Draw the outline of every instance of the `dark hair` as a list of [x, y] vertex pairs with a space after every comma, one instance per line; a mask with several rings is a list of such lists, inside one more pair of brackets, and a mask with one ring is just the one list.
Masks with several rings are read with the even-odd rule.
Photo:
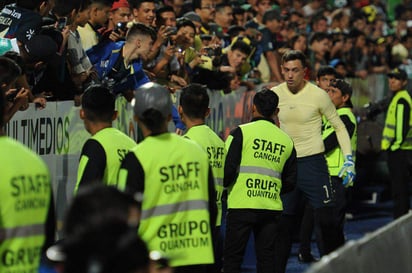
[[158, 26], [159, 24], [159, 22], [163, 22], [163, 18], [161, 16], [163, 13], [168, 12], [173, 12], [176, 16], [176, 14], [172, 6], [166, 6], [168, 5], [164, 6], [156, 10], [156, 21]]
[[202, 1], [203, 0], [193, 0], [192, 3], [192, 10], [195, 11], [197, 10], [195, 9], [201, 9]]
[[164, 117], [162, 113], [156, 109], [150, 108], [143, 112], [139, 119], [152, 133], [153, 134], [158, 134], [163, 132], [163, 128], [165, 120], [168, 117]]
[[207, 112], [209, 108], [209, 96], [207, 92], [206, 87], [200, 84], [194, 83], [183, 88], [180, 97], [180, 104], [182, 107], [184, 112], [188, 117], [193, 118], [199, 118], [204, 119]]
[[72, 11], [74, 10], [78, 12], [83, 10], [87, 8], [90, 4], [90, 0], [69, 0], [71, 1], [63, 0], [55, 0], [55, 5], [53, 9], [53, 13], [61, 17], [69, 16]]
[[99, 121], [106, 122], [111, 122], [113, 116], [115, 112], [115, 97], [108, 88], [101, 85], [92, 85], [86, 89], [82, 96], [82, 107], [85, 113], [87, 119], [93, 122]]
[[128, 0], [129, 5], [131, 9], [139, 9], [142, 3], [146, 2], [155, 3], [155, 1], [153, 0]]
[[133, 23], [126, 35], [126, 41], [128, 41], [138, 35], [150, 36], [153, 41], [155, 41], [157, 36], [155, 29], [142, 23]]
[[319, 42], [326, 39], [331, 40], [332, 40], [332, 38], [330, 34], [323, 32], [315, 32], [310, 39], [309, 43], [310, 45], [314, 43], [312, 42]]
[[115, 221], [128, 223], [129, 211], [132, 206], [140, 207], [138, 201], [133, 198], [133, 196], [122, 192], [113, 186], [105, 185], [100, 181], [83, 186], [79, 189], [70, 206], [65, 217], [63, 229], [65, 236], [72, 236], [83, 232], [89, 228], [94, 226], [98, 226], [107, 221]]
[[25, 74], [26, 64], [23, 59], [23, 57], [21, 57], [19, 53], [12, 51], [8, 51], [4, 53], [3, 56], [4, 57], [8, 58], [16, 62], [19, 67], [20, 67], [21, 71], [21, 75]]
[[[22, 71], [19, 65], [13, 60], [9, 58], [2, 56], [0, 56], [0, 86], [4, 85], [9, 85], [14, 81], [21, 75]], [[3, 93], [7, 90], [1, 90]]]
[[250, 46], [244, 42], [240, 40], [239, 40], [230, 46], [231, 51], [238, 50], [243, 53], [249, 56], [252, 50]]
[[196, 33], [196, 27], [194, 23], [190, 20], [186, 18], [182, 17], [180, 18], [178, 18], [176, 22], [176, 26], [178, 30], [183, 27], [189, 26], [189, 27], [193, 28], [193, 29]]
[[332, 75], [336, 77], [338, 76], [336, 70], [332, 66], [322, 65], [324, 66], [320, 66], [317, 72], [317, 77], [318, 79], [323, 76], [328, 75]]
[[324, 17], [324, 15], [320, 13], [320, 14], [315, 15], [312, 19], [311, 21], [311, 25], [313, 28], [313, 25], [321, 21], [326, 21], [326, 22], [328, 21], [326, 17], [325, 15]]
[[110, 6], [110, 7], [112, 6], [114, 1], [112, 0], [90, 0], [90, 4], [99, 4], [105, 6]]
[[282, 64], [283, 64], [289, 61], [299, 60], [304, 68], [307, 67], [306, 57], [303, 52], [302, 52], [299, 50], [288, 50], [282, 57]]
[[30, 10], [34, 11], [35, 10], [39, 9], [41, 3], [44, 2], [48, 2], [48, 0], [16, 0], [16, 6], [24, 8]]
[[261, 89], [263, 90], [258, 91], [255, 95], [253, 99], [253, 103], [256, 107], [257, 111], [262, 115], [267, 118], [270, 118], [275, 113], [278, 106], [279, 99], [277, 94], [270, 90], [266, 88]]
[[149, 251], [145, 243], [138, 235], [136, 231], [136, 227], [132, 228], [125, 223], [114, 221], [109, 221], [97, 226], [90, 227], [81, 233], [66, 238], [63, 242], [63, 252], [66, 257], [64, 265], [64, 273], [114, 273], [146, 272], [150, 264]]

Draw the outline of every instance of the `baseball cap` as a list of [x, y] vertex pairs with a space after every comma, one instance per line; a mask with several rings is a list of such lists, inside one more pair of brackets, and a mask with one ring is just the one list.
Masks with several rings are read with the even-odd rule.
[[392, 71], [387, 74], [389, 78], [395, 78], [401, 80], [407, 80], [408, 78], [407, 74], [404, 69], [396, 68], [392, 70]]
[[127, 0], [117, 0], [113, 2], [111, 9], [111, 11], [114, 11], [120, 8], [127, 7], [128, 9], [129, 5], [129, 4]]
[[40, 61], [49, 62], [54, 59], [57, 55], [57, 44], [50, 36], [46, 35], [39, 34], [34, 36], [24, 44], [24, 47], [30, 57], [35, 61]]
[[144, 84], [135, 91], [134, 112], [139, 118], [142, 118], [144, 112], [150, 109], [156, 110], [160, 112], [164, 118], [168, 117], [172, 112], [172, 108], [173, 106], [169, 90], [165, 87], [159, 84], [152, 82]]

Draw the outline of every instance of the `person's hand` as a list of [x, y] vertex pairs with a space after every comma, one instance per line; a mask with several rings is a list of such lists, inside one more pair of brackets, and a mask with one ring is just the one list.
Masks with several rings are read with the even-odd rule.
[[236, 73], [235, 67], [234, 69], [232, 66], [220, 66], [220, 70], [221, 72], [225, 72]]
[[187, 85], [187, 84], [186, 80], [181, 77], [180, 77], [176, 75], [171, 75], [170, 80], [170, 81], [175, 83], [182, 87], [188, 86]]
[[112, 30], [108, 38], [112, 41], [115, 42], [119, 41], [121, 38], [125, 37], [125, 32], [123, 30], [119, 29], [116, 31]]
[[174, 56], [175, 52], [175, 47], [172, 45], [168, 45], [165, 50], [164, 53], [164, 58], [169, 61], [170, 61], [173, 56]]
[[40, 109], [44, 109], [46, 106], [47, 101], [46, 98], [42, 97], [36, 97], [33, 99], [33, 103], [35, 103], [36, 108], [42, 110]]
[[339, 171], [338, 176], [341, 178], [343, 178], [343, 182], [342, 184], [346, 187], [353, 186], [353, 183], [355, 179], [356, 175], [354, 162], [352, 156], [353, 155], [347, 155], [346, 154], [345, 159], [342, 169]]
[[29, 105], [29, 90], [24, 88], [21, 88], [18, 92], [14, 100], [14, 104], [19, 105], [19, 110], [23, 111], [28, 109]]

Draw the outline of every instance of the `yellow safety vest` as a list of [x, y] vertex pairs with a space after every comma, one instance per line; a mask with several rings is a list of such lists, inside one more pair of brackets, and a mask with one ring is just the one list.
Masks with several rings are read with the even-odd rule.
[[[329, 172], [331, 176], [338, 176], [339, 172], [343, 166], [345, 158], [340, 147], [338, 146], [332, 150], [325, 154], [328, 166]], [[354, 125], [355, 127], [354, 132], [352, 136], [350, 136], [351, 142], [352, 151], [353, 159], [355, 160], [357, 141], [357, 122], [356, 118], [351, 109], [347, 107], [337, 109], [338, 116], [347, 116]], [[335, 132], [333, 126], [329, 122], [324, 120], [324, 128], [322, 133], [322, 137], [324, 140], [330, 135]]]
[[23, 145], [7, 137], [4, 136], [0, 138], [0, 149], [2, 152], [0, 159], [1, 170], [0, 175], [0, 273], [28, 272], [38, 272], [40, 263], [41, 251], [45, 241], [45, 225], [51, 201], [51, 190], [50, 175], [47, 167], [40, 157]]
[[219, 137], [216, 134], [211, 128], [206, 125], [198, 125], [190, 128], [184, 136], [194, 141], [200, 145], [206, 152], [208, 156], [210, 165], [212, 169], [213, 174], [215, 183], [216, 195], [216, 200], [218, 212], [216, 223], [217, 227], [221, 225], [222, 211], [222, 196], [224, 188], [223, 185], [224, 168], [225, 156], [226, 154], [224, 141]]
[[[403, 123], [403, 118], [398, 111], [398, 104], [399, 100], [404, 99], [409, 103], [410, 109], [412, 109], [412, 102], [411, 98], [409, 94], [405, 89], [400, 91], [396, 92], [389, 105], [384, 126], [381, 144], [381, 149], [394, 151], [399, 149], [406, 150], [412, 150], [412, 118], [410, 118], [409, 123], [409, 129], [405, 139], [403, 139], [402, 134], [402, 125], [398, 125]], [[412, 117], [412, 110], [411, 110], [410, 117]]]
[[147, 137], [138, 145], [132, 151], [141, 163], [145, 176], [141, 221], [138, 232], [141, 237], [148, 245], [149, 250], [156, 250], [164, 252], [171, 260], [171, 267], [202, 264], [214, 264], [209, 208], [208, 178], [209, 162], [206, 154], [199, 145], [192, 141], [171, 133], [165, 133], [160, 135]]
[[[117, 185], [117, 176], [120, 168], [121, 162], [125, 156], [131, 149], [137, 145], [135, 141], [131, 138], [119, 130], [115, 128], [106, 128], [96, 133], [92, 138], [101, 144], [105, 152], [106, 158], [106, 167], [104, 170], [103, 182], [107, 185]], [[74, 192], [77, 192], [81, 178], [88, 161], [88, 159], [85, 155], [80, 160], [78, 171], [78, 176], [77, 181]]]
[[[254, 209], [263, 209], [280, 211], [284, 209], [279, 195], [282, 187], [281, 177], [284, 165], [287, 160], [290, 156], [293, 150], [293, 142], [289, 136], [269, 121], [263, 120], [260, 120], [239, 126], [243, 134], [242, 155], [240, 165], [239, 173], [235, 183], [228, 188], [228, 209], [239, 209], [243, 208]], [[229, 136], [226, 143], [227, 150], [229, 150], [233, 137]]]

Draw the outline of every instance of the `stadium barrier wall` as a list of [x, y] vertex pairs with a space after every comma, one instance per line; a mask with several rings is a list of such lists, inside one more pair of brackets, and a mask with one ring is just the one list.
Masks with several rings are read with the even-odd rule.
[[412, 272], [412, 238], [411, 234], [412, 228], [412, 212], [394, 221], [372, 233], [366, 235], [359, 240], [347, 242], [342, 248], [325, 256], [318, 262], [312, 265], [305, 273], [389, 273], [401, 273]]

